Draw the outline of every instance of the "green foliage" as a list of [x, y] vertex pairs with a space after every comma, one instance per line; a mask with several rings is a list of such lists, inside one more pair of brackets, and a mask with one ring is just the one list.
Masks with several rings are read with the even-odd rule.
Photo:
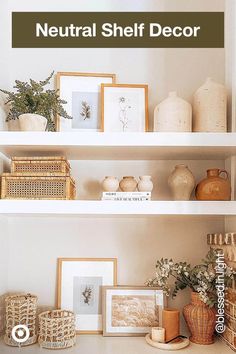
[[46, 90], [45, 86], [49, 84], [55, 72], [52, 72], [49, 77], [42, 81], [37, 82], [31, 79], [29, 82], [23, 82], [16, 79], [14, 88], [17, 92], [12, 92], [0, 89], [0, 91], [7, 95], [7, 100], [6, 104], [10, 104], [10, 110], [8, 115], [6, 121], [18, 119], [18, 117], [22, 114], [30, 113], [34, 114], [38, 114], [45, 117], [48, 121], [46, 130], [51, 131], [55, 131], [55, 118], [57, 115], [64, 118], [69, 119], [73, 119], [67, 113], [63, 107], [67, 102], [59, 98], [58, 90]]

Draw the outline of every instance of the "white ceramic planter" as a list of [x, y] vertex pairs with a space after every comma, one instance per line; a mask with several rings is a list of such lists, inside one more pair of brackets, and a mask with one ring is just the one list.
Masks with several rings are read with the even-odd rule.
[[154, 111], [154, 131], [165, 132], [192, 132], [192, 107], [189, 103], [178, 96], [176, 92], [170, 92], [168, 97], [157, 106]]
[[193, 132], [227, 132], [227, 92], [226, 87], [216, 82], [209, 77], [204, 84], [195, 92], [193, 100]]
[[151, 179], [151, 176], [140, 176], [139, 178], [140, 180], [138, 184], [138, 190], [141, 192], [151, 192], [153, 189], [153, 183]]
[[102, 187], [104, 192], [116, 192], [119, 188], [119, 181], [116, 177], [110, 176], [106, 176], [102, 183]]
[[19, 116], [19, 120], [20, 130], [23, 131], [45, 131], [46, 129], [47, 123], [47, 119], [44, 117], [40, 115], [36, 114], [23, 114]]
[[174, 200], [189, 200], [195, 185], [195, 180], [193, 175], [186, 165], [177, 165], [174, 170], [171, 174], [168, 179], [168, 184], [171, 190], [172, 195]]

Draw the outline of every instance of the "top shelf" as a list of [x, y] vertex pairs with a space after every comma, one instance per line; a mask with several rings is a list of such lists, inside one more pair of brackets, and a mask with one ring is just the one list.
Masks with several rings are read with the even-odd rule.
[[6, 157], [19, 156], [31, 156], [62, 155], [71, 160], [160, 160], [164, 159], [173, 160], [185, 159], [200, 160], [220, 160], [225, 159], [236, 154], [236, 133], [131, 133], [104, 133], [96, 132], [92, 133], [82, 132], [59, 132], [55, 133], [43, 132], [2, 132], [0, 134], [0, 153], [3, 153]]

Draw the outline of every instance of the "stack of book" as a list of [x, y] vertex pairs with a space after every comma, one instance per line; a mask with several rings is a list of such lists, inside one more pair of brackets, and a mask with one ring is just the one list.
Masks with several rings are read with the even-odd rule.
[[102, 200], [113, 201], [150, 201], [151, 199], [151, 192], [103, 192], [102, 196]]

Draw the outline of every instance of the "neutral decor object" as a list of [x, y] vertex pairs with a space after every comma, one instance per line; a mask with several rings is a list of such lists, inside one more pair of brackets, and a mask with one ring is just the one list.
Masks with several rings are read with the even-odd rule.
[[40, 175], [47, 174], [45, 175], [51, 174], [54, 176], [62, 176], [60, 175], [66, 176], [70, 174], [70, 170], [71, 168], [69, 163], [65, 157], [61, 156], [50, 156], [46, 157], [12, 157], [11, 162], [11, 173], [16, 174], [22, 175], [22, 174], [31, 176]]
[[151, 176], [141, 176], [139, 177], [140, 181], [138, 183], [138, 190], [141, 192], [151, 192], [153, 189], [153, 183], [151, 179]]
[[162, 342], [153, 341], [149, 333], [148, 333], [145, 338], [146, 342], [153, 347], [163, 350], [173, 351], [185, 348], [186, 347], [190, 344], [190, 342], [188, 338], [179, 338], [169, 343], [160, 343]]
[[231, 189], [229, 177], [227, 172], [228, 171], [215, 168], [216, 169], [208, 169], [207, 172], [207, 178], [203, 179], [197, 186], [195, 192], [197, 201], [198, 200], [214, 200], [223, 201], [230, 200], [231, 198]]
[[148, 131], [148, 85], [122, 84], [102, 84], [101, 87], [102, 122], [104, 132], [143, 132]]
[[192, 132], [192, 108], [191, 104], [186, 101], [178, 96], [176, 91], [172, 91], [174, 92], [170, 92], [168, 97], [158, 105], [156, 107], [154, 111], [154, 131], [163, 132]]
[[216, 320], [216, 312], [215, 308], [211, 308], [204, 303], [201, 299], [198, 293], [191, 291], [191, 303], [183, 307], [183, 314], [189, 329], [191, 333], [190, 340], [191, 341], [197, 344], [201, 344], [206, 345], [214, 343], [214, 335]]
[[99, 131], [103, 130], [103, 124], [101, 120], [101, 84], [112, 84], [116, 82], [116, 78], [115, 74], [97, 73], [62, 72], [57, 72], [57, 87], [60, 93], [60, 98], [67, 101], [65, 108], [67, 111], [73, 118], [73, 120], [68, 120], [58, 117], [57, 122], [57, 131], [83, 131], [87, 132], [92, 131]]
[[92, 259], [82, 258], [58, 258], [58, 279], [57, 298], [58, 308], [66, 308], [75, 313], [76, 319], [76, 331], [79, 333], [93, 334], [98, 333], [102, 333], [102, 286], [113, 286], [117, 284], [117, 259], [111, 258]]
[[[17, 295], [7, 296], [5, 300], [6, 310], [6, 328], [5, 333], [4, 340], [7, 345], [14, 346], [25, 346], [33, 344], [37, 341], [36, 322], [37, 300], [37, 296], [30, 294], [24, 295]], [[16, 326], [18, 326], [13, 335], [12, 329]], [[28, 334], [25, 330], [25, 325], [29, 331]], [[17, 341], [14, 339], [14, 335], [19, 340]], [[20, 342], [21, 338], [24, 341]], [[24, 340], [28, 337], [26, 341]]]
[[206, 82], [195, 92], [193, 99], [193, 132], [227, 132], [227, 91], [225, 86], [220, 84], [216, 82], [210, 78], [207, 78]]
[[165, 304], [165, 297], [162, 290], [159, 288], [137, 287], [120, 287], [122, 286], [114, 287], [103, 287], [103, 336], [142, 336], [147, 333], [150, 332], [152, 327], [157, 327], [162, 326], [161, 320], [162, 310]]
[[174, 200], [189, 200], [195, 185], [195, 180], [193, 175], [186, 165], [181, 164], [176, 166], [174, 170], [171, 174], [168, 179], [168, 184], [169, 186]]
[[63, 349], [71, 347], [76, 344], [75, 317], [74, 312], [63, 310], [54, 310], [52, 311], [47, 311], [39, 314], [39, 333], [38, 342], [40, 347], [48, 349]]
[[153, 327], [151, 331], [151, 337], [152, 341], [163, 343], [165, 343], [165, 328], [161, 327]]
[[179, 336], [180, 334], [180, 314], [179, 310], [170, 308], [164, 308], [162, 314], [162, 325], [164, 329], [165, 327], [165, 342], [167, 342]]
[[136, 179], [132, 176], [124, 176], [122, 180], [121, 180], [119, 185], [122, 192], [132, 192], [136, 191], [138, 183], [137, 183]]
[[104, 192], [116, 192], [119, 188], [119, 182], [117, 178], [113, 176], [106, 176], [102, 183], [102, 187]]
[[[55, 131], [55, 119], [57, 115], [69, 120], [73, 119], [67, 113], [63, 107], [67, 102], [61, 99], [58, 94], [57, 90], [44, 89], [49, 84], [55, 72], [52, 72], [50, 76], [43, 81], [37, 82], [31, 79], [29, 82], [23, 82], [16, 79], [14, 89], [16, 89], [16, 93], [4, 90], [0, 90], [2, 92], [7, 95], [7, 99], [6, 104], [10, 105], [10, 109], [6, 119], [7, 122], [18, 119], [20, 120], [20, 129], [27, 131], [33, 130], [34, 131], [45, 131], [45, 129], [49, 131]], [[39, 122], [36, 121], [38, 118]]]

